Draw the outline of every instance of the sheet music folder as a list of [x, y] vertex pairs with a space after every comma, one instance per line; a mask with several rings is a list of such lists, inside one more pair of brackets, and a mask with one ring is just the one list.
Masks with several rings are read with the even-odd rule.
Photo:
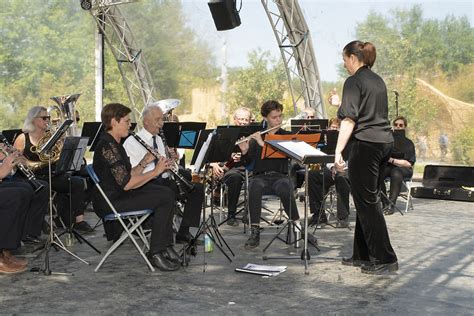
[[[103, 124], [100, 122], [84, 122], [81, 137], [88, 137], [88, 144], [86, 145], [90, 146], [90, 147], [89, 151], [93, 152], [99, 140], [101, 135], [104, 131]], [[138, 123], [131, 123], [130, 131], [132, 131], [136, 128], [137, 124]]]
[[314, 147], [303, 141], [279, 140], [270, 140], [265, 142], [279, 151], [283, 153], [290, 158], [294, 159], [301, 163], [305, 164], [322, 163], [327, 163], [334, 162], [334, 155], [327, 155], [318, 149], [314, 148]]
[[320, 133], [314, 133], [312, 134], [275, 134], [269, 135], [271, 134], [265, 136], [265, 144], [262, 150], [261, 159], [274, 158], [272, 159], [279, 158], [287, 158], [287, 155], [279, 151], [272, 146], [268, 146], [269, 141], [302, 141], [309, 144], [315, 148], [317, 148], [321, 135]]

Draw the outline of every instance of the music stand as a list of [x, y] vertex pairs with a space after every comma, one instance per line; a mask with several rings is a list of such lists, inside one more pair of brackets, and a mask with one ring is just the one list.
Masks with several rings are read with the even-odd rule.
[[[309, 274], [308, 267], [308, 262], [310, 259], [308, 248], [308, 206], [309, 202], [308, 189], [308, 184], [309, 164], [320, 163], [326, 163], [334, 161], [334, 155], [327, 155], [303, 141], [297, 140], [284, 141], [280, 140], [265, 140], [266, 143], [283, 153], [288, 157], [294, 159], [300, 163], [305, 165], [305, 192], [304, 215], [304, 247], [299, 257], [294, 256], [276, 257], [263, 257], [264, 260], [273, 259], [299, 259], [304, 260], [305, 266], [305, 275]], [[314, 247], [319, 250], [319, 248], [313, 244]], [[327, 259], [335, 259], [333, 258], [324, 258]], [[320, 134], [316, 134], [319, 138]], [[273, 241], [277, 237], [274, 237]]]
[[17, 136], [22, 133], [22, 130], [20, 129], [13, 129], [9, 130], [3, 130], [2, 133], [5, 137], [7, 140], [9, 144], [14, 144], [14, 142]]
[[[195, 164], [195, 172], [199, 172], [204, 168], [204, 176], [208, 174], [210, 163], [224, 161], [230, 157], [238, 137], [239, 129], [216, 129], [209, 133], [201, 131], [199, 138], [198, 145], [201, 141], [201, 147], [198, 154], [193, 156]], [[207, 234], [212, 241], [226, 258], [232, 263], [232, 260], [223, 248], [224, 244], [232, 255], [232, 256], [236, 256], [219, 231], [218, 225], [214, 218], [213, 209], [213, 203], [211, 203], [211, 213], [207, 220], [205, 211], [206, 205], [206, 199], [204, 199], [203, 206], [203, 221], [200, 226], [196, 235], [196, 238], [203, 234]], [[205, 251], [204, 252], [204, 256], [203, 273], [206, 270]], [[206, 186], [207, 181], [204, 179], [204, 186]], [[204, 192], [207, 192], [206, 188], [204, 188]]]
[[64, 142], [59, 161], [56, 166], [56, 175], [65, 174], [69, 184], [69, 228], [57, 236], [60, 237], [67, 233], [66, 245], [72, 243], [73, 235], [80, 243], [84, 242], [99, 254], [102, 253], [81, 235], [78, 231], [73, 228], [72, 203], [72, 198], [71, 173], [75, 171], [80, 171], [89, 140], [89, 137], [67, 137]]
[[317, 131], [326, 130], [328, 127], [328, 120], [326, 119], [292, 119], [291, 122], [291, 132], [296, 134], [300, 133], [304, 134], [313, 133]]
[[165, 136], [167, 143], [168, 147], [175, 148], [194, 149], [199, 135], [201, 130], [204, 130], [206, 126], [206, 122], [165, 122], [163, 126], [163, 132]]
[[[42, 271], [46, 275], [58, 274], [67, 275], [73, 275], [70, 273], [64, 273], [52, 272], [50, 268], [49, 255], [50, 250], [52, 246], [63, 250], [70, 255], [83, 262], [88, 265], [90, 264], [67, 249], [54, 231], [53, 220], [53, 211], [52, 188], [51, 182], [52, 180], [51, 151], [54, 146], [64, 135], [69, 127], [74, 121], [70, 119], [66, 119], [46, 143], [39, 150], [39, 154], [46, 155], [48, 158], [48, 166], [49, 188], [49, 206], [50, 228], [50, 232], [48, 237], [44, 248], [45, 256], [44, 261], [44, 265], [43, 269], [38, 269], [38, 271]], [[33, 268], [32, 270], [37, 270]]]
[[[290, 176], [290, 164], [291, 160], [288, 158], [294, 158], [285, 152], [272, 145], [276, 142], [289, 143], [297, 141], [301, 142], [309, 146], [315, 150], [320, 139], [321, 133], [315, 134], [279, 134], [267, 135], [265, 139], [265, 144], [262, 150], [262, 154], [261, 159], [288, 159], [288, 176]], [[290, 208], [288, 211], [290, 219], [287, 222], [277, 233], [264, 248], [263, 251], [264, 253], [276, 238], [288, 244], [296, 243], [299, 240], [292, 241], [292, 228], [293, 224], [291, 220], [291, 215], [292, 211], [290, 202]], [[287, 238], [286, 240], [281, 239], [280, 234], [286, 229], [288, 229]], [[290, 179], [290, 190], [289, 195], [293, 194], [293, 191]], [[314, 243], [310, 243], [317, 249], [320, 250]], [[264, 257], [265, 260], [272, 258]]]

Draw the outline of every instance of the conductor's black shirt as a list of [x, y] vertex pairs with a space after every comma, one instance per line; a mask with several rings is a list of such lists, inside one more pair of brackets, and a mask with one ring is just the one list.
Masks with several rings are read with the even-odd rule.
[[348, 117], [355, 122], [353, 137], [359, 140], [376, 143], [393, 143], [393, 138], [388, 117], [388, 102], [386, 86], [383, 79], [365, 65], [357, 70], [355, 74], [345, 80], [342, 97], [342, 102], [338, 112], [338, 118], [342, 120]]

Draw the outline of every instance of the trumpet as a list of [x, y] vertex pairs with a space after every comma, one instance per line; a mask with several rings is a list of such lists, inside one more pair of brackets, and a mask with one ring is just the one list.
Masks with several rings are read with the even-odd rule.
[[[183, 195], [194, 190], [195, 185], [182, 176], [179, 172], [179, 167], [175, 161], [173, 167], [169, 171], [174, 179], [177, 185], [181, 195]], [[162, 155], [154, 148], [149, 145], [140, 137], [134, 132], [130, 132], [130, 135], [134, 137], [142, 146], [156, 158], [159, 159], [164, 158], [168, 158]]]
[[[19, 162], [17, 165], [18, 170], [23, 174], [30, 184], [34, 190], [36, 192], [40, 191], [44, 186], [37, 180], [35, 175], [33, 171], [23, 164], [24, 163]], [[0, 133], [0, 140], [5, 146], [8, 150], [6, 150], [1, 146], [0, 145], [0, 150], [5, 156], [9, 156], [9, 151], [13, 152], [16, 150], [8, 141], [2, 133]]]

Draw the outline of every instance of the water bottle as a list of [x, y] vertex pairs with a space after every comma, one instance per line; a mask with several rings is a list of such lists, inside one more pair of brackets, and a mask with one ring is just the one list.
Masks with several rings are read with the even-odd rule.
[[207, 252], [209, 253], [213, 251], [213, 242], [209, 235], [207, 234], [204, 235], [205, 252]]

